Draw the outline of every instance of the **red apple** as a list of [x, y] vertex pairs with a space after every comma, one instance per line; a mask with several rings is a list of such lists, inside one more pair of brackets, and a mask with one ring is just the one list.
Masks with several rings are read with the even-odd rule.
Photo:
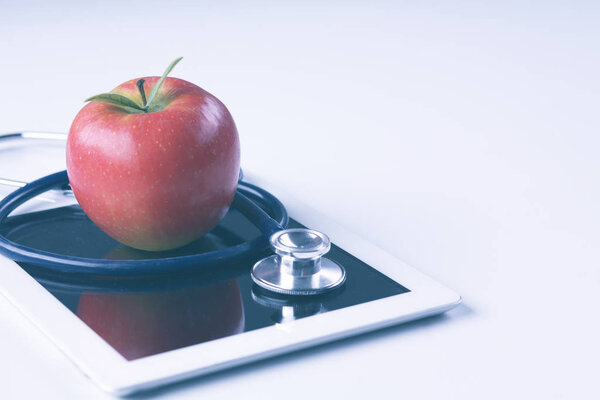
[[[127, 81], [109, 93], [92, 97], [77, 115], [71, 126], [67, 143], [67, 171], [74, 194], [85, 213], [106, 233], [120, 242], [135, 248], [154, 251], [176, 248], [195, 240], [216, 226], [228, 210], [236, 190], [240, 163], [240, 148], [237, 130], [231, 115], [223, 103], [206, 91], [191, 83], [177, 78], [164, 78], [177, 61], [161, 77], [148, 77]], [[153, 89], [146, 104], [144, 85]]]

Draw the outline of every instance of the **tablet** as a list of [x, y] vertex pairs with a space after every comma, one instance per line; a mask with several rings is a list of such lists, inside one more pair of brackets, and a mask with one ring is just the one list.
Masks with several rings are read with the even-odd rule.
[[[31, 265], [21, 265], [0, 256], [0, 291], [65, 353], [93, 381], [108, 392], [124, 395], [184, 379], [202, 375], [296, 350], [446, 311], [460, 303], [460, 297], [454, 292], [301, 204], [297, 199], [251, 175], [246, 180], [264, 187], [280, 198], [291, 214], [290, 227], [307, 227], [324, 232], [332, 239], [332, 249], [326, 256], [346, 269], [346, 281], [340, 289], [321, 296], [292, 297], [268, 293], [253, 284], [249, 271], [256, 260], [247, 260], [190, 276], [171, 276], [158, 279], [84, 279], [57, 277]], [[73, 199], [57, 194], [59, 200], [43, 199], [28, 204], [0, 227], [1, 232], [13, 241], [44, 250], [86, 257], [103, 257], [117, 260], [145, 257], [143, 253], [120, 245], [97, 228], [84, 214]], [[180, 251], [187, 252], [209, 251], [256, 238], [261, 233], [233, 209], [225, 217], [217, 234], [212, 233]], [[7, 171], [0, 161], [0, 177]]]

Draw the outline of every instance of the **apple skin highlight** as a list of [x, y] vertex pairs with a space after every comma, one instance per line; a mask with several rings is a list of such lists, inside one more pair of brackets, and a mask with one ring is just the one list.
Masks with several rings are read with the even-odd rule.
[[[67, 171], [74, 194], [85, 214], [106, 233], [118, 241], [134, 248], [153, 251], [168, 250], [188, 244], [214, 228], [228, 211], [236, 191], [240, 162], [240, 147], [238, 134], [233, 118], [225, 106], [214, 96], [197, 86], [181, 79], [166, 77], [149, 113], [133, 113], [108, 103], [90, 102], [81, 109], [72, 124], [67, 141]], [[125, 96], [137, 102], [141, 102], [141, 96], [136, 84], [137, 78], [122, 84], [112, 91]], [[151, 89], [159, 77], [142, 78]]]

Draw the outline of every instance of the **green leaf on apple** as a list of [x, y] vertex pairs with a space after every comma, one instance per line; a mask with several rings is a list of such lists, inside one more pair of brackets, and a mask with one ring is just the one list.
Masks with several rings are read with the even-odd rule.
[[136, 84], [142, 98], [144, 104], [140, 105], [133, 100], [125, 96], [114, 93], [106, 93], [93, 96], [85, 100], [87, 102], [91, 101], [108, 103], [122, 108], [131, 113], [149, 113], [151, 105], [166, 77], [183, 57], [179, 57], [172, 62], [167, 68], [159, 80], [154, 86], [146, 102], [144, 87], [145, 80], [143, 79], [138, 80]]
[[147, 103], [145, 107], [146, 111], [149, 110], [156, 95], [166, 77], [183, 57], [179, 57], [172, 62], [171, 63], [167, 68], [159, 80], [153, 88], [149, 96], [148, 95]]
[[129, 98], [119, 94], [113, 93], [105, 93], [103, 94], [96, 95], [84, 100], [87, 102], [91, 101], [108, 103], [122, 108], [126, 108], [128, 112], [137, 113], [142, 113], [147, 112], [141, 106], [134, 101]]

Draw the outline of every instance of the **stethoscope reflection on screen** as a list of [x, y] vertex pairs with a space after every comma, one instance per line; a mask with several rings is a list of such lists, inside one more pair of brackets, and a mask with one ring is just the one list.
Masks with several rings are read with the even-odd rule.
[[[346, 276], [344, 268], [335, 262], [323, 256], [330, 250], [331, 243], [327, 235], [312, 229], [300, 228], [287, 229], [289, 218], [284, 205], [268, 191], [243, 181], [241, 171], [238, 186], [231, 208], [237, 210], [260, 230], [262, 237], [222, 249], [204, 253], [174, 257], [136, 260], [111, 260], [68, 256], [36, 249], [12, 241], [0, 233], [0, 254], [18, 262], [26, 263], [45, 270], [91, 276], [142, 276], [158, 274], [173, 274], [196, 271], [208, 266], [229, 265], [243, 259], [255, 259], [270, 247], [274, 254], [258, 261], [251, 270], [251, 278], [257, 286], [268, 291], [283, 295], [301, 296], [322, 294], [339, 287], [344, 283]], [[59, 196], [72, 196], [66, 171], [61, 171], [27, 183], [0, 176], [0, 185], [17, 188], [0, 201], [0, 226], [14, 210], [28, 201], [50, 191], [58, 191]], [[29, 140], [65, 141], [67, 134], [34, 132], [0, 134], [0, 141], [19, 140], [25, 143]]]

